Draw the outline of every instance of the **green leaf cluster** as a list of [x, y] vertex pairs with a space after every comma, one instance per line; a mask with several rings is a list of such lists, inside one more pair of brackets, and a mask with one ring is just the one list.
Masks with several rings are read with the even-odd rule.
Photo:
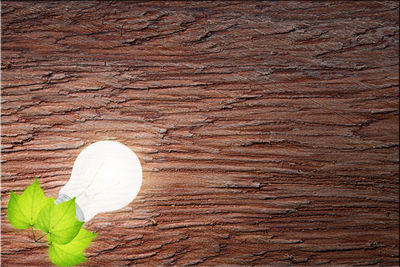
[[[31, 228], [33, 233], [33, 229], [39, 229], [45, 233], [49, 247], [49, 257], [52, 262], [59, 266], [69, 266], [78, 264], [88, 260], [83, 256], [83, 251], [88, 247], [92, 240], [97, 234], [88, 231], [82, 228], [83, 222], [78, 221], [75, 216], [76, 215], [75, 198], [59, 204], [55, 204], [54, 198], [47, 198], [40, 187], [37, 178], [27, 189], [20, 195], [16, 194], [12, 191], [8, 205], [8, 218], [11, 225], [18, 229], [24, 229]], [[34, 236], [35, 242], [39, 241]]]

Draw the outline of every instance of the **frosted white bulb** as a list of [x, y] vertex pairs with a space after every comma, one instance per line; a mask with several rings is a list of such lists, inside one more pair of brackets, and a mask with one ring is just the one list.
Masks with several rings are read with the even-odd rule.
[[139, 191], [142, 183], [142, 170], [140, 162], [135, 153], [130, 150], [127, 146], [115, 141], [101, 141], [92, 144], [85, 148], [78, 156], [75, 161], [70, 179], [64, 187], [60, 190], [58, 199], [55, 201], [57, 204], [76, 197], [76, 215], [78, 220], [87, 222], [94, 217], [98, 213], [117, 210], [129, 204], [135, 198]]

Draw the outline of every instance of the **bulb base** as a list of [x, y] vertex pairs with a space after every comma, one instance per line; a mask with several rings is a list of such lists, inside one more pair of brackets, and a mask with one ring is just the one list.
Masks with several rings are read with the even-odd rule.
[[[76, 201], [75, 202], [76, 212], [76, 216], [77, 220], [78, 220], [82, 222], [86, 221], [83, 219], [85, 218], [81, 208], [80, 207]], [[73, 198], [71, 198], [67, 195], [63, 194], [59, 194], [59, 197], [55, 200], [55, 204], [59, 204], [63, 202], [71, 200]]]

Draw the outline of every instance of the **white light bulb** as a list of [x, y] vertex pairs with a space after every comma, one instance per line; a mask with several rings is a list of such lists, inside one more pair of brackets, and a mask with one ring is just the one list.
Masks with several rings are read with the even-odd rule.
[[140, 162], [135, 153], [130, 150], [127, 146], [115, 141], [101, 141], [92, 144], [85, 148], [78, 156], [75, 161], [70, 179], [64, 187], [60, 190], [58, 199], [55, 201], [57, 204], [76, 197], [76, 216], [78, 220], [87, 222], [94, 217], [98, 213], [117, 210], [129, 204], [135, 198], [139, 191], [142, 183], [142, 170]]

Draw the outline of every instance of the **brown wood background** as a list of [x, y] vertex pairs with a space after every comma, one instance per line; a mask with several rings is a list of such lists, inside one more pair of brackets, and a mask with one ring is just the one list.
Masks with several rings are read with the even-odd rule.
[[37, 177], [48, 196], [55, 196], [69, 178], [74, 159], [87, 144], [104, 139], [120, 140], [138, 153], [144, 169], [144, 183], [139, 195], [129, 206], [117, 212], [101, 214], [86, 224], [87, 229], [100, 233], [86, 253], [88, 260], [83, 266], [168, 265], [353, 265], [397, 266], [399, 262], [399, 139], [398, 116], [399, 76], [399, 5], [397, 1], [213, 2], [8, 2], [2, 1], [2, 178], [1, 247], [2, 266], [50, 266], [45, 245], [32, 243], [29, 231], [12, 229], [7, 219], [7, 205], [11, 189], [19, 193]]

